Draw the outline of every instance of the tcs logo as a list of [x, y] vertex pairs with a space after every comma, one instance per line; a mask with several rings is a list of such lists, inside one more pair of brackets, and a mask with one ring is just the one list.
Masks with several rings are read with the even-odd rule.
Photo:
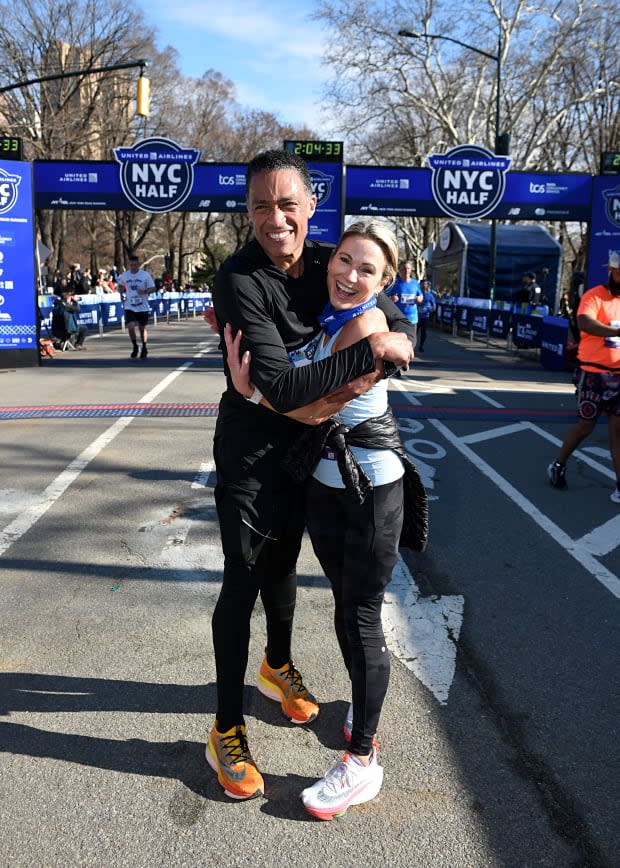
[[17, 202], [18, 194], [18, 186], [21, 181], [21, 176], [11, 174], [0, 168], [0, 214], [6, 213], [12, 209]]

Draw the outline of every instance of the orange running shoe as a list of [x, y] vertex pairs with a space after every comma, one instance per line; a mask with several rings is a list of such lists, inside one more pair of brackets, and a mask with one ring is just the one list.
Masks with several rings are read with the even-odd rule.
[[291, 661], [278, 669], [272, 669], [268, 664], [265, 656], [262, 662], [258, 673], [257, 684], [258, 690], [265, 696], [279, 702], [286, 718], [294, 724], [305, 724], [315, 720], [319, 713], [319, 706], [315, 698], [304, 686], [301, 675]]
[[218, 780], [227, 795], [235, 799], [250, 799], [264, 794], [264, 781], [258, 770], [249, 750], [246, 733], [246, 729], [244, 725], [235, 726], [223, 733], [218, 732], [214, 724], [211, 730], [207, 744], [205, 754], [207, 762], [217, 774]]

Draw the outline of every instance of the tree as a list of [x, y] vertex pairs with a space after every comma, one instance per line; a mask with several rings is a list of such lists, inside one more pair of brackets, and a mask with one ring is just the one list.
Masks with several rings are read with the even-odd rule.
[[[596, 173], [599, 150], [619, 146], [620, 58], [615, 48], [616, 3], [611, 0], [543, 0], [535, 4], [520, 0], [469, 0], [465, 14], [456, 18], [454, 3], [447, 0], [420, 0], [359, 3], [354, 0], [344, 0], [337, 4], [319, 0], [315, 16], [326, 24], [330, 33], [324, 58], [334, 74], [325, 92], [325, 103], [338, 131], [346, 136], [348, 153], [362, 163], [424, 166], [426, 155], [469, 141], [493, 148], [495, 135], [495, 101], [497, 82], [497, 62], [444, 39], [409, 39], [397, 36], [400, 28], [451, 37], [495, 56], [501, 32], [501, 131], [511, 131], [513, 169], [525, 171], [578, 171]], [[418, 228], [414, 246], [420, 256], [429, 238], [422, 221], [414, 221]], [[575, 246], [582, 244], [583, 226]]]

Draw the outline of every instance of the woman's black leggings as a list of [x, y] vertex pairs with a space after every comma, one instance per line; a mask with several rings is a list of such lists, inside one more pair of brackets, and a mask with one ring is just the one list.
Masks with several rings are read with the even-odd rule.
[[385, 588], [391, 580], [392, 570], [396, 562], [403, 519], [403, 479], [374, 488], [360, 507], [343, 489], [331, 488], [313, 479], [309, 483], [306, 520], [314, 550], [324, 572], [331, 584], [335, 602], [334, 624], [342, 655], [352, 683], [352, 698], [354, 712], [351, 751], [359, 755], [368, 755], [371, 751], [389, 681], [390, 661], [381, 623], [381, 611]]

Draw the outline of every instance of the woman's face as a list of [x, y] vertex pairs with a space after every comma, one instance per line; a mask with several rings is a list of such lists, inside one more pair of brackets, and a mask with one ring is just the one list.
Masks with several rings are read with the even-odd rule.
[[335, 251], [330, 260], [327, 272], [327, 283], [330, 302], [335, 309], [349, 309], [357, 306], [379, 292], [384, 286], [386, 282], [384, 275], [387, 263], [381, 247], [370, 239], [356, 235], [351, 235], [344, 239]]

